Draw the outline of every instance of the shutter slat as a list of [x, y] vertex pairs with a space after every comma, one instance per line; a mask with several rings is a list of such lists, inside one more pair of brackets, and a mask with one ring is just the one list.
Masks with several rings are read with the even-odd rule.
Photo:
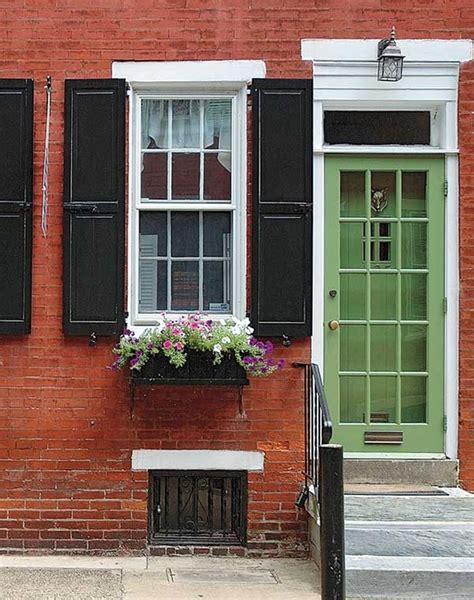
[[311, 335], [312, 289], [312, 80], [280, 80], [270, 79], [266, 80], [254, 80], [252, 84], [253, 114], [253, 203], [252, 290], [252, 323], [257, 335], [298, 337]]
[[0, 146], [0, 334], [25, 334], [31, 331], [31, 276], [32, 254], [32, 199], [33, 195], [32, 182], [33, 158], [33, 80], [28, 80], [0, 80], [0, 134], [2, 142]]
[[125, 80], [67, 80], [65, 87], [65, 126], [64, 221], [64, 332], [68, 335], [115, 335], [122, 331], [124, 319], [125, 191], [124, 177], [125, 169], [125, 109], [126, 87]]

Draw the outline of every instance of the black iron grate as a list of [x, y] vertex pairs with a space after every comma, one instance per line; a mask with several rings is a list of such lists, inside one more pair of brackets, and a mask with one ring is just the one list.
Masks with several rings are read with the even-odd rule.
[[150, 474], [150, 542], [157, 544], [179, 544], [228, 545], [245, 544], [246, 536], [247, 472], [165, 471], [157, 471]]

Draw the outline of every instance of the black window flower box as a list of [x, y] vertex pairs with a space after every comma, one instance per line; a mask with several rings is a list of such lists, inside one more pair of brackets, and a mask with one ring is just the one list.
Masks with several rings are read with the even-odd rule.
[[245, 369], [238, 363], [232, 354], [224, 355], [220, 364], [213, 364], [213, 355], [209, 353], [196, 351], [188, 351], [186, 363], [183, 367], [176, 367], [170, 364], [167, 358], [162, 355], [152, 356], [148, 362], [139, 370], [132, 370], [132, 380], [133, 384], [154, 385], [160, 384], [169, 385], [233, 385], [238, 386], [249, 385]]

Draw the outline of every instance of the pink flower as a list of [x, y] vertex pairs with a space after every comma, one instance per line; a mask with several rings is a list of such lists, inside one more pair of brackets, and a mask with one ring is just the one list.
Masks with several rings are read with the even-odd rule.
[[191, 324], [191, 328], [194, 329], [198, 329], [200, 328], [200, 324], [196, 322], [192, 322]]
[[173, 346], [172, 342], [169, 340], [165, 340], [163, 344], [163, 348], [167, 350], [171, 349]]
[[171, 331], [171, 334], [175, 336], [178, 336], [182, 334], [182, 330], [178, 327], [173, 327]]
[[180, 341], [179, 341], [175, 343], [175, 348], [180, 351], [181, 350], [183, 350], [184, 346], [184, 344]]

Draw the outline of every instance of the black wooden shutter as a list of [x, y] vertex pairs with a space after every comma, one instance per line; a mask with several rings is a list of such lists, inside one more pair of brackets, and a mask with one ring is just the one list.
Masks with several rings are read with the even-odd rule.
[[25, 334], [31, 331], [31, 275], [32, 253], [32, 183], [33, 161], [33, 80], [14, 79], [12, 80], [0, 80], [0, 263], [0, 334]]
[[125, 186], [125, 109], [126, 87], [125, 80], [111, 79], [97, 80], [65, 80], [65, 136], [64, 183], [64, 332], [69, 335], [113, 335], [121, 332], [124, 322]]
[[258, 335], [298, 337], [311, 335], [312, 289], [312, 80], [298, 80], [258, 79], [252, 82], [253, 114], [253, 223], [252, 270], [252, 325]]

